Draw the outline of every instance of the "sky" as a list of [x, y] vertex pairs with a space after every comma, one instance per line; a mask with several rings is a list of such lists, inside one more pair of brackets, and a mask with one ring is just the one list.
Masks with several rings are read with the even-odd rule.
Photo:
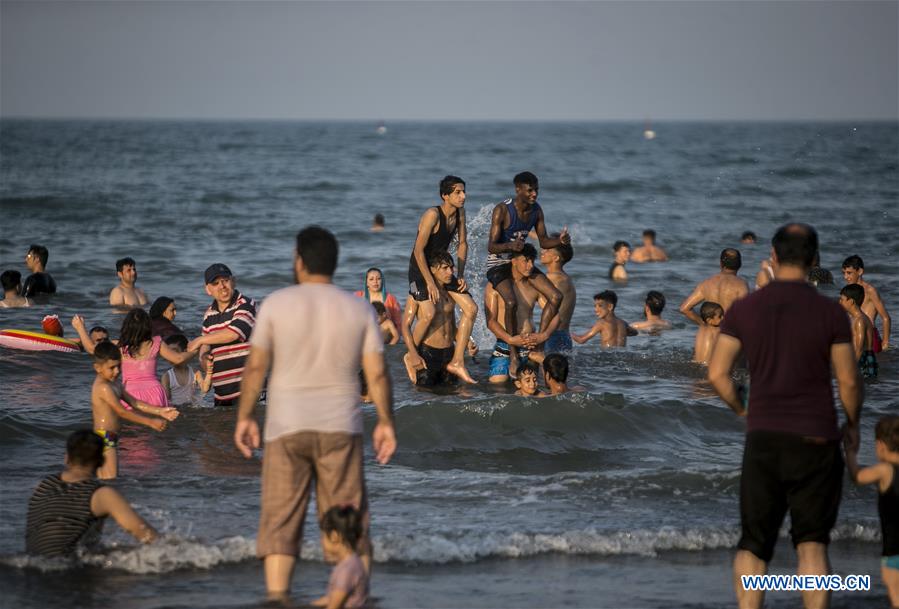
[[899, 119], [899, 2], [759, 2], [634, 2], [161, 2], [18, 2], [0, 1], [0, 117], [98, 118], [454, 120], [828, 120]]

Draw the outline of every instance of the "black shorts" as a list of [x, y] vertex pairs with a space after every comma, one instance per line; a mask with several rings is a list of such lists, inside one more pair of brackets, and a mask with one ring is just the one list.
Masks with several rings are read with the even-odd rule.
[[[486, 278], [495, 289], [502, 281], [511, 280], [512, 277], [511, 262], [487, 269], [486, 274]], [[531, 275], [541, 275], [544, 273], [534, 265]]]
[[[415, 300], [420, 302], [429, 300], [429, 297], [426, 282], [419, 272], [413, 273], [410, 268], [409, 277], [409, 293]], [[467, 290], [464, 292], [460, 291], [460, 286], [459, 281], [454, 274], [450, 281], [445, 287], [446, 291], [468, 294]]]
[[829, 543], [831, 530], [836, 522], [841, 496], [844, 463], [838, 441], [827, 441], [779, 432], [755, 431], [747, 434], [744, 451], [740, 487], [741, 536], [737, 548], [749, 551], [767, 563], [773, 556], [779, 530], [788, 509], [791, 517], [791, 536], [794, 547], [803, 542]]
[[426, 369], [418, 370], [416, 374], [416, 385], [421, 386], [432, 386], [449, 383], [453, 376], [446, 371], [446, 367], [451, 361], [454, 354], [454, 349], [452, 346], [445, 348], [433, 348], [423, 344], [419, 349], [419, 353], [426, 365]]

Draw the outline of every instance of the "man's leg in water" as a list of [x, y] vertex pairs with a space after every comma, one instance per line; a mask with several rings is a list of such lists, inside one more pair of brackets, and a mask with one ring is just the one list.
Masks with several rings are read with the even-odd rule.
[[[512, 279], [505, 279], [493, 288], [498, 292], [504, 303], [505, 317], [504, 327], [509, 335], [513, 336], [517, 336], [518, 332], [517, 325], [517, 298], [515, 294]], [[509, 345], [510, 356], [509, 375], [513, 378], [517, 376], [517, 370], [519, 361], [517, 347]]]
[[478, 308], [471, 295], [466, 293], [447, 292], [461, 311], [461, 318], [458, 324], [455, 342], [454, 354], [452, 360], [446, 367], [447, 371], [468, 383], [476, 383], [475, 379], [471, 377], [465, 368], [464, 356], [468, 346]]

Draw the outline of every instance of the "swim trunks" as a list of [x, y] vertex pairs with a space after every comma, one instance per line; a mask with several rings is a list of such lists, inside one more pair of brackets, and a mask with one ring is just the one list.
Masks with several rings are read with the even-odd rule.
[[[500, 376], [509, 376], [510, 356], [509, 346], [505, 341], [497, 340], [489, 362], [489, 377]], [[528, 358], [529, 350], [522, 348], [518, 348], [519, 360], [523, 364]]]
[[544, 353], [547, 355], [554, 353], [570, 353], [573, 348], [573, 344], [569, 330], [555, 330], [550, 336], [544, 345]]
[[93, 431], [103, 440], [104, 448], [104, 453], [108, 450], [117, 448], [119, 441], [118, 433], [101, 429], [97, 429]]
[[858, 364], [860, 373], [863, 378], [876, 378], [878, 374], [878, 364], [873, 350], [863, 351], [858, 361]]
[[453, 346], [442, 348], [434, 348], [424, 344], [419, 349], [419, 354], [425, 363], [426, 369], [416, 371], [416, 385], [421, 386], [433, 386], [450, 382], [452, 376], [446, 371], [446, 367], [452, 360], [454, 350]]

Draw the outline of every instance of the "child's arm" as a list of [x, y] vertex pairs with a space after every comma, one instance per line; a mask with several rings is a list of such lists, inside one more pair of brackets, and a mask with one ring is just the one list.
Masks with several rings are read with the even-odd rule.
[[160, 378], [160, 382], [163, 387], [167, 400], [171, 402], [171, 392], [169, 376], [168, 372], [164, 372]]
[[127, 392], [123, 390], [121, 398], [133, 408], [144, 412], [162, 417], [168, 421], [172, 421], [177, 418], [180, 414], [178, 410], [172, 407], [163, 407], [152, 405], [136, 399]]
[[602, 331], [604, 324], [605, 323], [601, 321], [597, 321], [588, 332], [580, 336], [574, 333], [571, 334], [573, 340], [579, 344], [584, 344], [591, 338]]
[[384, 326], [387, 331], [390, 335], [390, 338], [387, 344], [397, 344], [399, 341], [399, 336], [395, 324], [389, 319], [384, 322]]
[[76, 315], [72, 317], [71, 325], [78, 334], [82, 345], [85, 351], [90, 354], [93, 354], [96, 345], [87, 332], [85, 326], [83, 317], [79, 315]]
[[[130, 410], [125, 409], [119, 401], [119, 398], [109, 385], [102, 387], [99, 398], [121, 418], [135, 423], [149, 427], [157, 431], [162, 431], [167, 425], [166, 421], [157, 418], [145, 417]], [[131, 404], [125, 397], [127, 395], [124, 391], [122, 399]], [[131, 398], [132, 402], [135, 399]]]
[[206, 372], [205, 377], [198, 369], [195, 373], [195, 378], [198, 385], [204, 394], [208, 393], [212, 385], [213, 375], [213, 359], [211, 355], [207, 357]]

